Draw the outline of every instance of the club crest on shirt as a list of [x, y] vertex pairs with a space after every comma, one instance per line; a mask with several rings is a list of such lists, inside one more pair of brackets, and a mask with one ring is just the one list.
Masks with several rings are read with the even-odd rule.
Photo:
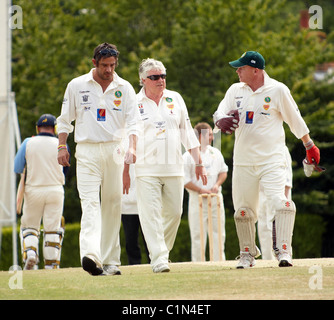
[[170, 114], [173, 114], [174, 104], [167, 104], [167, 108], [170, 110]]

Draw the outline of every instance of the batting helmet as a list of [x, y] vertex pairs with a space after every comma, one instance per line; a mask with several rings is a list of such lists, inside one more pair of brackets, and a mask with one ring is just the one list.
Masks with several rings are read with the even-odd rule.
[[50, 114], [43, 114], [39, 119], [36, 124], [36, 130], [38, 134], [39, 132], [38, 128], [41, 127], [53, 127], [55, 128], [55, 132], [56, 134], [57, 125], [57, 121], [56, 117]]

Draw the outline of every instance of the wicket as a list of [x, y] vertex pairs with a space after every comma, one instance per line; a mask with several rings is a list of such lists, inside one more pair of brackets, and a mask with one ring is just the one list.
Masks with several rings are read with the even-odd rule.
[[218, 194], [213, 193], [209, 194], [199, 194], [199, 208], [200, 228], [200, 232], [201, 254], [201, 261], [205, 261], [205, 250], [204, 239], [205, 235], [204, 233], [203, 210], [203, 198], [207, 198], [208, 224], [209, 250], [210, 261], [214, 261], [213, 249], [214, 247], [213, 234], [212, 211], [212, 198], [216, 198], [217, 212], [218, 234], [218, 243], [219, 257], [219, 261], [222, 261], [222, 241], [221, 218], [221, 214], [220, 199]]

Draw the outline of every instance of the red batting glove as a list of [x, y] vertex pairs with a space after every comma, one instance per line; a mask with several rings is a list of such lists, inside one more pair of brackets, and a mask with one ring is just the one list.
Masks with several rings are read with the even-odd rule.
[[320, 160], [320, 151], [315, 145], [311, 139], [310, 141], [305, 144], [304, 145], [306, 149], [306, 155], [309, 162], [310, 163], [314, 163], [319, 164]]

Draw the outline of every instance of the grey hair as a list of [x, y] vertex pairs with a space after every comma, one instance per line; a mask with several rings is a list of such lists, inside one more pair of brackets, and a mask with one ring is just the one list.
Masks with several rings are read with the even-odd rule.
[[143, 82], [142, 79], [146, 78], [149, 71], [152, 70], [157, 69], [162, 70], [163, 73], [166, 73], [166, 69], [162, 62], [151, 58], [143, 59], [139, 67], [139, 75], [140, 85], [143, 86]]

